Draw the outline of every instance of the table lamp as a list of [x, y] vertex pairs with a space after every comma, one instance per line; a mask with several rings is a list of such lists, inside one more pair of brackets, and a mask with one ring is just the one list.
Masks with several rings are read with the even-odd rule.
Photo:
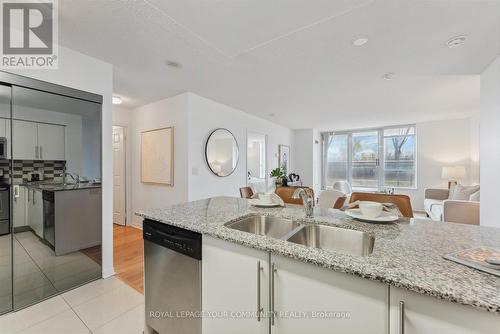
[[448, 184], [449, 190], [453, 184], [457, 184], [458, 182], [456, 181], [464, 179], [466, 176], [466, 170], [464, 166], [448, 166], [442, 168], [442, 178], [446, 180], [448, 180]]

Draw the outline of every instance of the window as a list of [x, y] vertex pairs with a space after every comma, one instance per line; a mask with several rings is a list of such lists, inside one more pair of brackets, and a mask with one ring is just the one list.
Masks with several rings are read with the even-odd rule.
[[416, 188], [416, 134], [415, 125], [374, 129], [363, 131], [345, 131], [333, 133], [323, 133], [323, 188], [331, 187], [335, 182], [344, 180], [349, 182], [355, 188]]
[[384, 187], [404, 187], [411, 188], [415, 187], [416, 171], [416, 148], [415, 127], [407, 127], [403, 128], [384, 129]]

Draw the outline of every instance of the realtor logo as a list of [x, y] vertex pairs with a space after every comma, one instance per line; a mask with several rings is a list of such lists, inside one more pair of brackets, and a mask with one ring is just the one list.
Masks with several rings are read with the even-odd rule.
[[57, 38], [58, 34], [57, 13], [57, 0], [0, 0], [1, 6], [1, 16], [2, 21], [1, 28], [1, 52], [2, 50], [0, 67], [4, 68], [31, 69], [57, 69]]

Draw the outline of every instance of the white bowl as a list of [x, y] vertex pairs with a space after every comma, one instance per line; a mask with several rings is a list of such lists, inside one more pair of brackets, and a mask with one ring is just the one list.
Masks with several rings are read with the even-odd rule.
[[375, 218], [380, 216], [383, 210], [383, 206], [381, 203], [368, 201], [361, 201], [359, 204], [359, 210], [360, 208], [362, 214], [367, 217], [370, 218]]
[[273, 202], [271, 195], [272, 194], [265, 193], [263, 194], [259, 194], [259, 200], [264, 204], [272, 204]]

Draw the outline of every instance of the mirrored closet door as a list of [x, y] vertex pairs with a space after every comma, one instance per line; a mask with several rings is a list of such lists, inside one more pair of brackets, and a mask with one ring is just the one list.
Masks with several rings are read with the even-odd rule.
[[[0, 284], [0, 314], [25, 307], [98, 278], [102, 277], [101, 256], [102, 225], [101, 218], [101, 103], [71, 96], [40, 90], [41, 82], [37, 81], [37, 89], [8, 85], [0, 86]], [[71, 94], [73, 90], [62, 87]], [[55, 85], [47, 84], [52, 90]]]

